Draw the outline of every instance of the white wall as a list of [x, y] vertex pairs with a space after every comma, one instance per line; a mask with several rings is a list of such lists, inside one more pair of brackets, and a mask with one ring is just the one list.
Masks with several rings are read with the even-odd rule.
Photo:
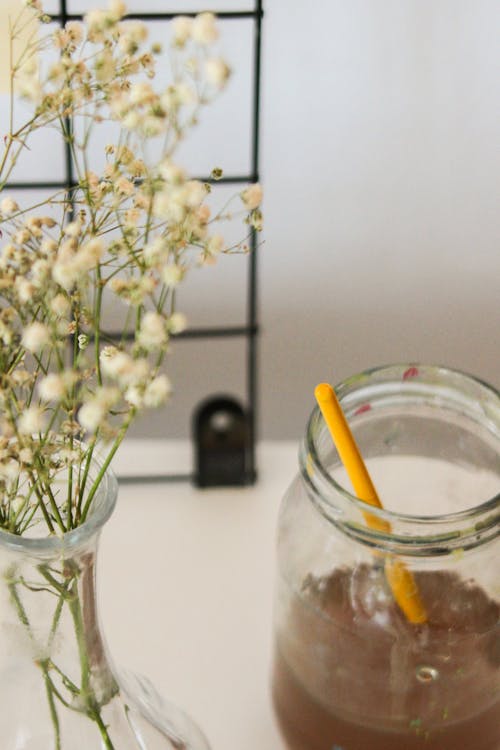
[[[498, 91], [500, 3], [491, 0], [265, 0], [262, 132], [262, 174], [265, 191], [265, 229], [260, 256], [260, 434], [269, 437], [299, 437], [312, 404], [313, 387], [319, 380], [335, 381], [366, 367], [391, 361], [417, 360], [455, 365], [499, 385], [500, 273], [498, 202], [500, 155], [498, 147], [499, 99]], [[185, 145], [185, 157], [195, 174], [217, 164], [235, 173], [249, 170], [249, 145], [251, 22], [224, 23], [223, 46], [236, 72], [227, 94], [207, 116], [194, 141]], [[245, 395], [245, 349], [242, 341], [177, 342], [169, 367], [177, 392], [170, 406], [150, 416], [134, 430], [136, 434], [187, 435], [192, 406], [207, 393], [224, 390]], [[245, 258], [224, 258], [218, 266], [192, 278], [181, 299], [193, 325], [244, 322]], [[19, 176], [43, 177], [49, 155], [51, 175], [57, 170], [54, 147], [32, 151]], [[134, 9], [196, 8], [195, 1], [134, 0]], [[252, 0], [210, 0], [210, 8], [250, 8]], [[97, 0], [73, 0], [74, 10], [101, 4]]]
[[499, 147], [499, 48], [500, 3], [490, 0], [268, 0], [265, 30], [265, 71], [263, 176], [266, 192], [266, 245], [262, 252], [262, 427], [265, 435], [299, 435], [311, 406], [313, 386], [322, 379], [336, 381], [367, 366], [393, 361], [417, 360], [455, 365], [500, 385]]

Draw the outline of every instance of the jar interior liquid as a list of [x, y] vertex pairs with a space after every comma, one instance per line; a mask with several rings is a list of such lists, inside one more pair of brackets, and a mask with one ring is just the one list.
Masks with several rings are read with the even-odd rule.
[[[467, 576], [467, 566], [450, 563], [450, 558], [460, 561], [460, 551], [447, 556], [446, 566], [425, 561], [415, 566], [414, 577], [429, 616], [424, 624], [410, 624], [397, 605], [384, 575], [383, 554], [376, 551], [329, 565], [327, 554], [297, 584], [279, 577], [276, 606], [276, 638], [273, 689], [275, 708], [282, 731], [290, 750], [500, 750], [500, 607], [497, 599], [499, 583], [499, 558], [489, 563], [498, 569], [490, 575], [491, 587], [482, 587], [475, 576]], [[441, 497], [451, 498], [445, 513], [458, 513], [491, 498], [498, 490], [498, 473], [424, 456], [388, 455], [370, 457], [367, 463], [385, 508], [396, 512], [422, 516], [435, 514]], [[332, 471], [341, 485], [347, 486], [340, 467]]]

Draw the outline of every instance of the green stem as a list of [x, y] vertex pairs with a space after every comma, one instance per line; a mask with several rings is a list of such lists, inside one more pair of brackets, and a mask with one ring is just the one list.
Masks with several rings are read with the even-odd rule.
[[124, 438], [129, 426], [135, 415], [137, 409], [132, 409], [127, 420], [123, 424], [111, 449], [101, 467], [87, 498], [81, 514], [81, 524], [85, 521], [93, 499], [104, 476], [115, 454]]
[[[41, 665], [44, 675], [44, 679], [47, 691], [47, 695], [49, 706], [49, 710], [54, 730], [56, 746], [55, 744], [55, 750], [61, 750], [60, 737], [60, 729], [59, 722], [54, 702], [53, 695], [50, 685], [50, 679], [48, 679], [47, 666]], [[8, 585], [9, 592], [20, 620], [27, 630], [30, 638], [34, 642], [33, 632], [25, 609], [18, 592], [16, 583], [10, 582]]]
[[45, 667], [43, 670], [44, 677], [50, 714], [54, 729], [55, 741], [55, 750], [61, 750], [61, 740], [59, 719], [58, 716], [54, 699], [54, 692], [52, 683]]
[[98, 726], [103, 740], [104, 746], [107, 750], [115, 750], [115, 747], [110, 737], [106, 726], [99, 712], [96, 712], [94, 717], [93, 717]]
[[81, 685], [80, 692], [84, 705], [89, 708], [90, 691], [89, 686], [90, 669], [84, 633], [83, 619], [76, 579], [71, 588], [67, 601], [73, 619], [80, 661], [81, 673]]

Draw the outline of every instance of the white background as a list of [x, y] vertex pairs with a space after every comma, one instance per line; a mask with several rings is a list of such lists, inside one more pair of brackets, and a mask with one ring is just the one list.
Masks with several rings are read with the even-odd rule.
[[[490, 0], [266, 0], [263, 31], [262, 181], [265, 189], [265, 229], [260, 255], [260, 425], [264, 437], [299, 437], [312, 403], [312, 389], [319, 380], [337, 380], [371, 365], [404, 360], [436, 362], [459, 367], [499, 385], [500, 276], [498, 207], [500, 154], [498, 147], [499, 99], [498, 89], [500, 3]], [[250, 168], [251, 20], [222, 23], [222, 48], [235, 71], [227, 93], [206, 115], [198, 133], [185, 145], [182, 160], [198, 175], [214, 166], [225, 166], [227, 174], [245, 172]], [[205, 394], [222, 390], [245, 396], [245, 346], [241, 340], [176, 343], [168, 368], [177, 390], [171, 405], [144, 420], [134, 434], [187, 436], [192, 408]], [[191, 324], [242, 324], [245, 312], [246, 258], [223, 258], [217, 267], [195, 274], [180, 297]], [[30, 151], [19, 178], [55, 176], [61, 163], [56, 147], [46, 141]], [[131, 9], [195, 9], [197, 4], [187, 1], [133, 0]], [[212, 9], [249, 9], [252, 2], [223, 0], [209, 4]], [[80, 10], [100, 3], [74, 0], [69, 10]]]

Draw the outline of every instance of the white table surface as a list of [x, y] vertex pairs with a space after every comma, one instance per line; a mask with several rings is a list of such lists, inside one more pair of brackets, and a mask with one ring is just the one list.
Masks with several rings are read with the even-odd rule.
[[[272, 713], [269, 688], [272, 635], [272, 600], [274, 569], [274, 538], [279, 502], [297, 470], [297, 443], [271, 441], [258, 446], [259, 481], [254, 487], [197, 490], [188, 483], [171, 483], [120, 485], [117, 509], [103, 532], [100, 554], [99, 579], [103, 628], [116, 663], [148, 676], [162, 694], [192, 715], [203, 729], [214, 750], [284, 750]], [[190, 464], [189, 445], [162, 441], [126, 441], [113, 464], [117, 475], [186, 470]]]

